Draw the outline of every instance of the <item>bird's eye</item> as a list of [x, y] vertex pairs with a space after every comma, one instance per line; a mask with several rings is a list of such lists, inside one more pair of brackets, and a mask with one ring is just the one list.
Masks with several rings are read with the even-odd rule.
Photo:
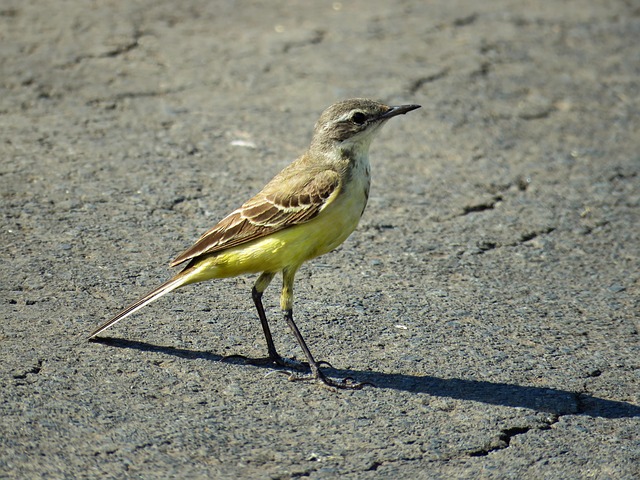
[[356, 112], [351, 116], [351, 121], [358, 125], [362, 125], [366, 122], [366, 118], [367, 119], [365, 114], [361, 112]]

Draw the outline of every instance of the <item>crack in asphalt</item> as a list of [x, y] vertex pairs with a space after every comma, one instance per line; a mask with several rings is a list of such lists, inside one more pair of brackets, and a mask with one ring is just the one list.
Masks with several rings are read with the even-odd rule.
[[471, 213], [480, 212], [488, 210], [494, 209], [497, 203], [503, 200], [503, 195], [495, 195], [491, 200], [477, 204], [473, 205], [468, 205], [463, 208], [463, 212], [461, 215], [462, 217]]
[[540, 425], [521, 426], [517, 427], [504, 428], [500, 430], [499, 434], [481, 448], [467, 452], [467, 455], [473, 457], [479, 457], [486, 456], [493, 452], [505, 449], [511, 447], [511, 440], [517, 436], [525, 434], [531, 431], [541, 431], [550, 430], [554, 424], [558, 422], [561, 416], [562, 415], [552, 415]]
[[412, 81], [407, 88], [407, 89], [410, 94], [414, 94], [418, 92], [425, 84], [433, 82], [441, 79], [447, 76], [450, 72], [450, 68], [446, 67], [437, 72], [423, 77], [420, 77]]
[[39, 359], [39, 361], [38, 359], [35, 365], [34, 365], [30, 368], [29, 369], [19, 373], [14, 373], [13, 376], [14, 379], [26, 379], [28, 375], [35, 375], [39, 374], [42, 369], [42, 364], [43, 366], [44, 361], [43, 359]]

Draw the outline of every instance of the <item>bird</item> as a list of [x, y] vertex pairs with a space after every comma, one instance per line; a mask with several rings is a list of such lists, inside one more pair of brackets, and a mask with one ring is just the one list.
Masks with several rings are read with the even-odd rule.
[[333, 250], [344, 242], [356, 228], [367, 204], [371, 182], [369, 150], [372, 139], [389, 119], [421, 107], [414, 104], [391, 106], [364, 97], [338, 101], [324, 110], [315, 125], [311, 142], [306, 152], [287, 166], [264, 186], [262, 190], [207, 231], [192, 245], [171, 262], [170, 267], [184, 265], [180, 272], [89, 333], [90, 340], [143, 307], [176, 289], [198, 282], [247, 274], [259, 274], [252, 288], [252, 296], [267, 344], [267, 361], [280, 366], [291, 365], [276, 350], [262, 302], [263, 293], [276, 274], [282, 273], [280, 305], [285, 320], [306, 358], [311, 374], [292, 378], [312, 380], [330, 388], [358, 389], [364, 385], [351, 379], [335, 380], [326, 375], [320, 367], [322, 363], [315, 360], [293, 318], [293, 289], [296, 272], [303, 263]]

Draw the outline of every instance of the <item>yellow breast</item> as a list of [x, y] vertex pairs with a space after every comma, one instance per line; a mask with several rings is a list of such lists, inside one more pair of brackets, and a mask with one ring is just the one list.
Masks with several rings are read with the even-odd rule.
[[213, 278], [229, 277], [247, 273], [255, 273], [267, 271], [278, 272], [287, 267], [297, 267], [306, 261], [333, 250], [345, 241], [356, 228], [367, 203], [370, 181], [368, 159], [365, 158], [359, 165], [355, 165], [338, 195], [314, 218], [308, 222], [285, 229], [260, 239], [237, 246], [202, 259], [193, 276], [193, 283]]

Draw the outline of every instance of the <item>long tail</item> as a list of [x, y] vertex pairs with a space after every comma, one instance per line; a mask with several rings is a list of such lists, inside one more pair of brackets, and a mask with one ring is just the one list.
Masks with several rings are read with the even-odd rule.
[[116, 323], [132, 314], [141, 308], [170, 292], [188, 283], [188, 275], [185, 275], [185, 270], [158, 287], [127, 307], [115, 316], [95, 329], [90, 335], [89, 339], [93, 338]]

